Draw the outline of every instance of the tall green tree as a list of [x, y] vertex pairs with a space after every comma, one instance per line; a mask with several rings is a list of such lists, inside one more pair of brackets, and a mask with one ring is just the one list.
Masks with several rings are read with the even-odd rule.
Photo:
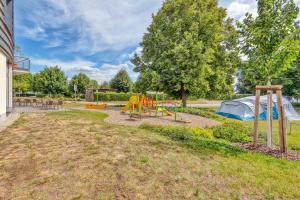
[[104, 81], [100, 86], [102, 88], [110, 88], [110, 83], [108, 81]]
[[143, 47], [142, 58], [145, 67], [155, 72], [160, 75], [160, 82], [164, 91], [176, 97], [181, 97], [183, 105], [186, 105], [187, 98], [190, 94], [198, 96], [216, 96], [230, 93], [234, 90], [232, 85], [234, 81], [233, 77], [239, 61], [237, 45], [237, 33], [233, 25], [233, 19], [227, 18], [226, 9], [218, 7], [218, 0], [166, 0], [157, 14], [153, 16], [153, 21], [143, 39], [142, 46]]
[[82, 73], [80, 73], [78, 74], [73, 76], [69, 84], [69, 87], [70, 91], [74, 92], [74, 85], [78, 86], [77, 87], [77, 93], [80, 94], [85, 94], [87, 88], [88, 89], [89, 87], [91, 82], [90, 78], [86, 75]]
[[273, 81], [273, 84], [282, 84], [283, 86], [283, 94], [287, 96], [292, 97], [299, 99], [300, 99], [300, 58], [298, 58], [296, 62], [293, 65], [293, 66], [286, 71], [281, 74], [278, 78]]
[[99, 85], [97, 81], [95, 80], [90, 80], [89, 86], [87, 87], [94, 89], [98, 89], [99, 87]]
[[243, 94], [251, 94], [255, 92], [255, 83], [253, 83], [249, 77], [246, 72], [247, 70], [245, 66], [247, 64], [242, 64], [244, 65], [240, 67], [239, 72], [237, 75], [238, 80], [237, 85], [237, 89], [238, 93]]
[[138, 92], [141, 93], [146, 94], [147, 91], [158, 91], [161, 89], [159, 83], [159, 76], [156, 72], [152, 71], [143, 71], [138, 77], [138, 78], [134, 84], [134, 92]]
[[163, 88], [161, 88], [159, 83], [160, 81], [160, 76], [154, 71], [149, 68], [146, 63], [143, 62], [142, 57], [136, 54], [135, 54], [131, 61], [132, 64], [134, 64], [134, 71], [141, 74], [138, 77], [138, 78], [134, 84], [133, 91], [134, 89], [134, 92], [144, 93], [144, 94], [148, 91], [159, 91]]
[[33, 82], [33, 90], [37, 92], [39, 92], [46, 95], [65, 95], [68, 89], [67, 83], [67, 79], [64, 73], [58, 66], [54, 67], [48, 67], [46, 66], [43, 70], [38, 73], [34, 75]]
[[13, 89], [18, 92], [25, 93], [31, 90], [32, 90], [33, 78], [32, 74], [28, 73], [29, 74], [18, 75], [13, 77]]
[[115, 76], [112, 80], [111, 79], [110, 85], [113, 89], [117, 89], [119, 93], [120, 92], [129, 92], [131, 90], [132, 86], [132, 81], [129, 76], [129, 75], [125, 69], [121, 69]]
[[251, 14], [247, 13], [245, 18], [242, 23], [238, 23], [241, 37], [241, 52], [248, 58], [246, 72], [249, 80], [256, 84], [270, 84], [272, 80], [277, 77], [284, 71], [288, 69], [297, 58], [300, 49], [299, 32], [299, 28], [295, 26], [297, 17], [299, 10], [293, 0], [257, 0], [258, 4], [258, 15], [255, 19]]

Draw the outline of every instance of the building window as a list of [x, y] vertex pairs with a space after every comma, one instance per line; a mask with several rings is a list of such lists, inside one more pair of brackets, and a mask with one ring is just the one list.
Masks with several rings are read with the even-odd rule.
[[4, 8], [5, 22], [11, 33], [13, 32], [13, 0], [4, 0]]

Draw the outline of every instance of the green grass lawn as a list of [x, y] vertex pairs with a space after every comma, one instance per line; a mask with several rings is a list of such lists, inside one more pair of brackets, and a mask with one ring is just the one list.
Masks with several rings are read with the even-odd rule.
[[[290, 122], [287, 128], [287, 132], [288, 136], [287, 138], [288, 144], [289, 149], [292, 149], [298, 151], [300, 154], [300, 122]], [[259, 134], [262, 142], [266, 142], [267, 122], [265, 121], [260, 121], [259, 124]], [[275, 145], [278, 145], [279, 140], [279, 136], [278, 121], [276, 120], [274, 121], [273, 122], [273, 141]], [[254, 122], [245, 122], [245, 125], [252, 128], [254, 126]], [[299, 110], [298, 111], [300, 114]]]
[[172, 140], [155, 132], [134, 127], [120, 126], [113, 125], [102, 122], [106, 115], [98, 112], [78, 111], [65, 112], [24, 114], [17, 123], [1, 133], [0, 142], [0, 198], [9, 199], [146, 199], [300, 199], [300, 167], [299, 162], [287, 161], [256, 153], [240, 152], [231, 153], [208, 148], [195, 142], [187, 144]]
[[[300, 122], [290, 122], [287, 128], [288, 140], [288, 148], [296, 151], [300, 153]], [[214, 114], [214, 112], [219, 108], [215, 107], [211, 107], [207, 108], [191, 108], [191, 109], [196, 111], [195, 114], [198, 114], [204, 117], [210, 118], [220, 122], [231, 121], [237, 121], [235, 120], [226, 118], [222, 116]], [[259, 124], [259, 134], [260, 140], [262, 143], [266, 143], [266, 121], [260, 121]], [[278, 145], [279, 140], [279, 136], [278, 121], [276, 120], [274, 121], [273, 122], [273, 144]], [[253, 129], [254, 123], [253, 121], [249, 122], [242, 122], [244, 125], [252, 129]], [[300, 108], [296, 111], [300, 114]]]

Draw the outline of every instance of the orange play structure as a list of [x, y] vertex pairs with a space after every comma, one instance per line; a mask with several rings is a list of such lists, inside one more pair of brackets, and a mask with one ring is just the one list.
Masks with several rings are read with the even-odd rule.
[[[123, 107], [121, 111], [124, 113], [128, 111], [129, 110], [131, 115], [140, 115], [142, 112], [152, 114], [150, 113], [155, 112], [156, 116], [157, 116], [158, 113], [162, 113], [168, 116], [170, 116], [173, 114], [167, 110], [164, 106], [162, 102], [157, 101], [150, 97], [148, 97], [144, 95], [135, 95], [130, 98], [127, 104]], [[173, 105], [175, 103], [173, 102], [168, 102], [168, 103]]]
[[85, 104], [85, 108], [88, 109], [106, 109], [107, 105], [106, 103], [97, 104], [87, 103], [89, 104]]
[[99, 94], [100, 94], [98, 90], [97, 91], [95, 94], [96, 94], [96, 103], [89, 103], [85, 104], [85, 108], [88, 109], [106, 109], [107, 105], [106, 103], [99, 103]]
[[[130, 113], [130, 117], [138, 117], [141, 119], [143, 113], [147, 113], [151, 116], [156, 116], [154, 117], [163, 116], [174, 116], [174, 120], [177, 121], [182, 121], [186, 123], [190, 123], [192, 121], [185, 119], [176, 112], [176, 102], [174, 101], [166, 101], [163, 95], [163, 100], [161, 101], [158, 100], [158, 96], [159, 95], [155, 94], [155, 99], [151, 97], [141, 94], [136, 94], [138, 95], [131, 96], [128, 102], [127, 103], [121, 110], [122, 113], [126, 113], [128, 110]], [[174, 113], [167, 109], [168, 107], [175, 111], [174, 112]]]

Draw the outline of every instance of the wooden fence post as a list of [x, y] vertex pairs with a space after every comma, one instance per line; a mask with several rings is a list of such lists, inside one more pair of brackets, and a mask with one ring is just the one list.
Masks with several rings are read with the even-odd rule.
[[258, 143], [258, 132], [259, 116], [260, 100], [260, 91], [261, 93], [260, 89], [256, 89], [256, 94], [255, 109], [255, 117], [254, 128], [253, 137], [254, 145], [257, 145]]
[[273, 92], [272, 90], [268, 90], [267, 93], [268, 93], [267, 98], [268, 98], [267, 109], [267, 146], [271, 148], [272, 146], [272, 129], [273, 115], [273, 111], [272, 113], [273, 107], [273, 103], [272, 98]]
[[284, 112], [282, 102], [282, 92], [281, 90], [277, 90], [276, 92], [277, 98], [278, 114], [279, 130], [279, 135], [280, 151], [284, 153], [287, 152], [287, 145], [286, 134], [286, 130], [284, 120]]

